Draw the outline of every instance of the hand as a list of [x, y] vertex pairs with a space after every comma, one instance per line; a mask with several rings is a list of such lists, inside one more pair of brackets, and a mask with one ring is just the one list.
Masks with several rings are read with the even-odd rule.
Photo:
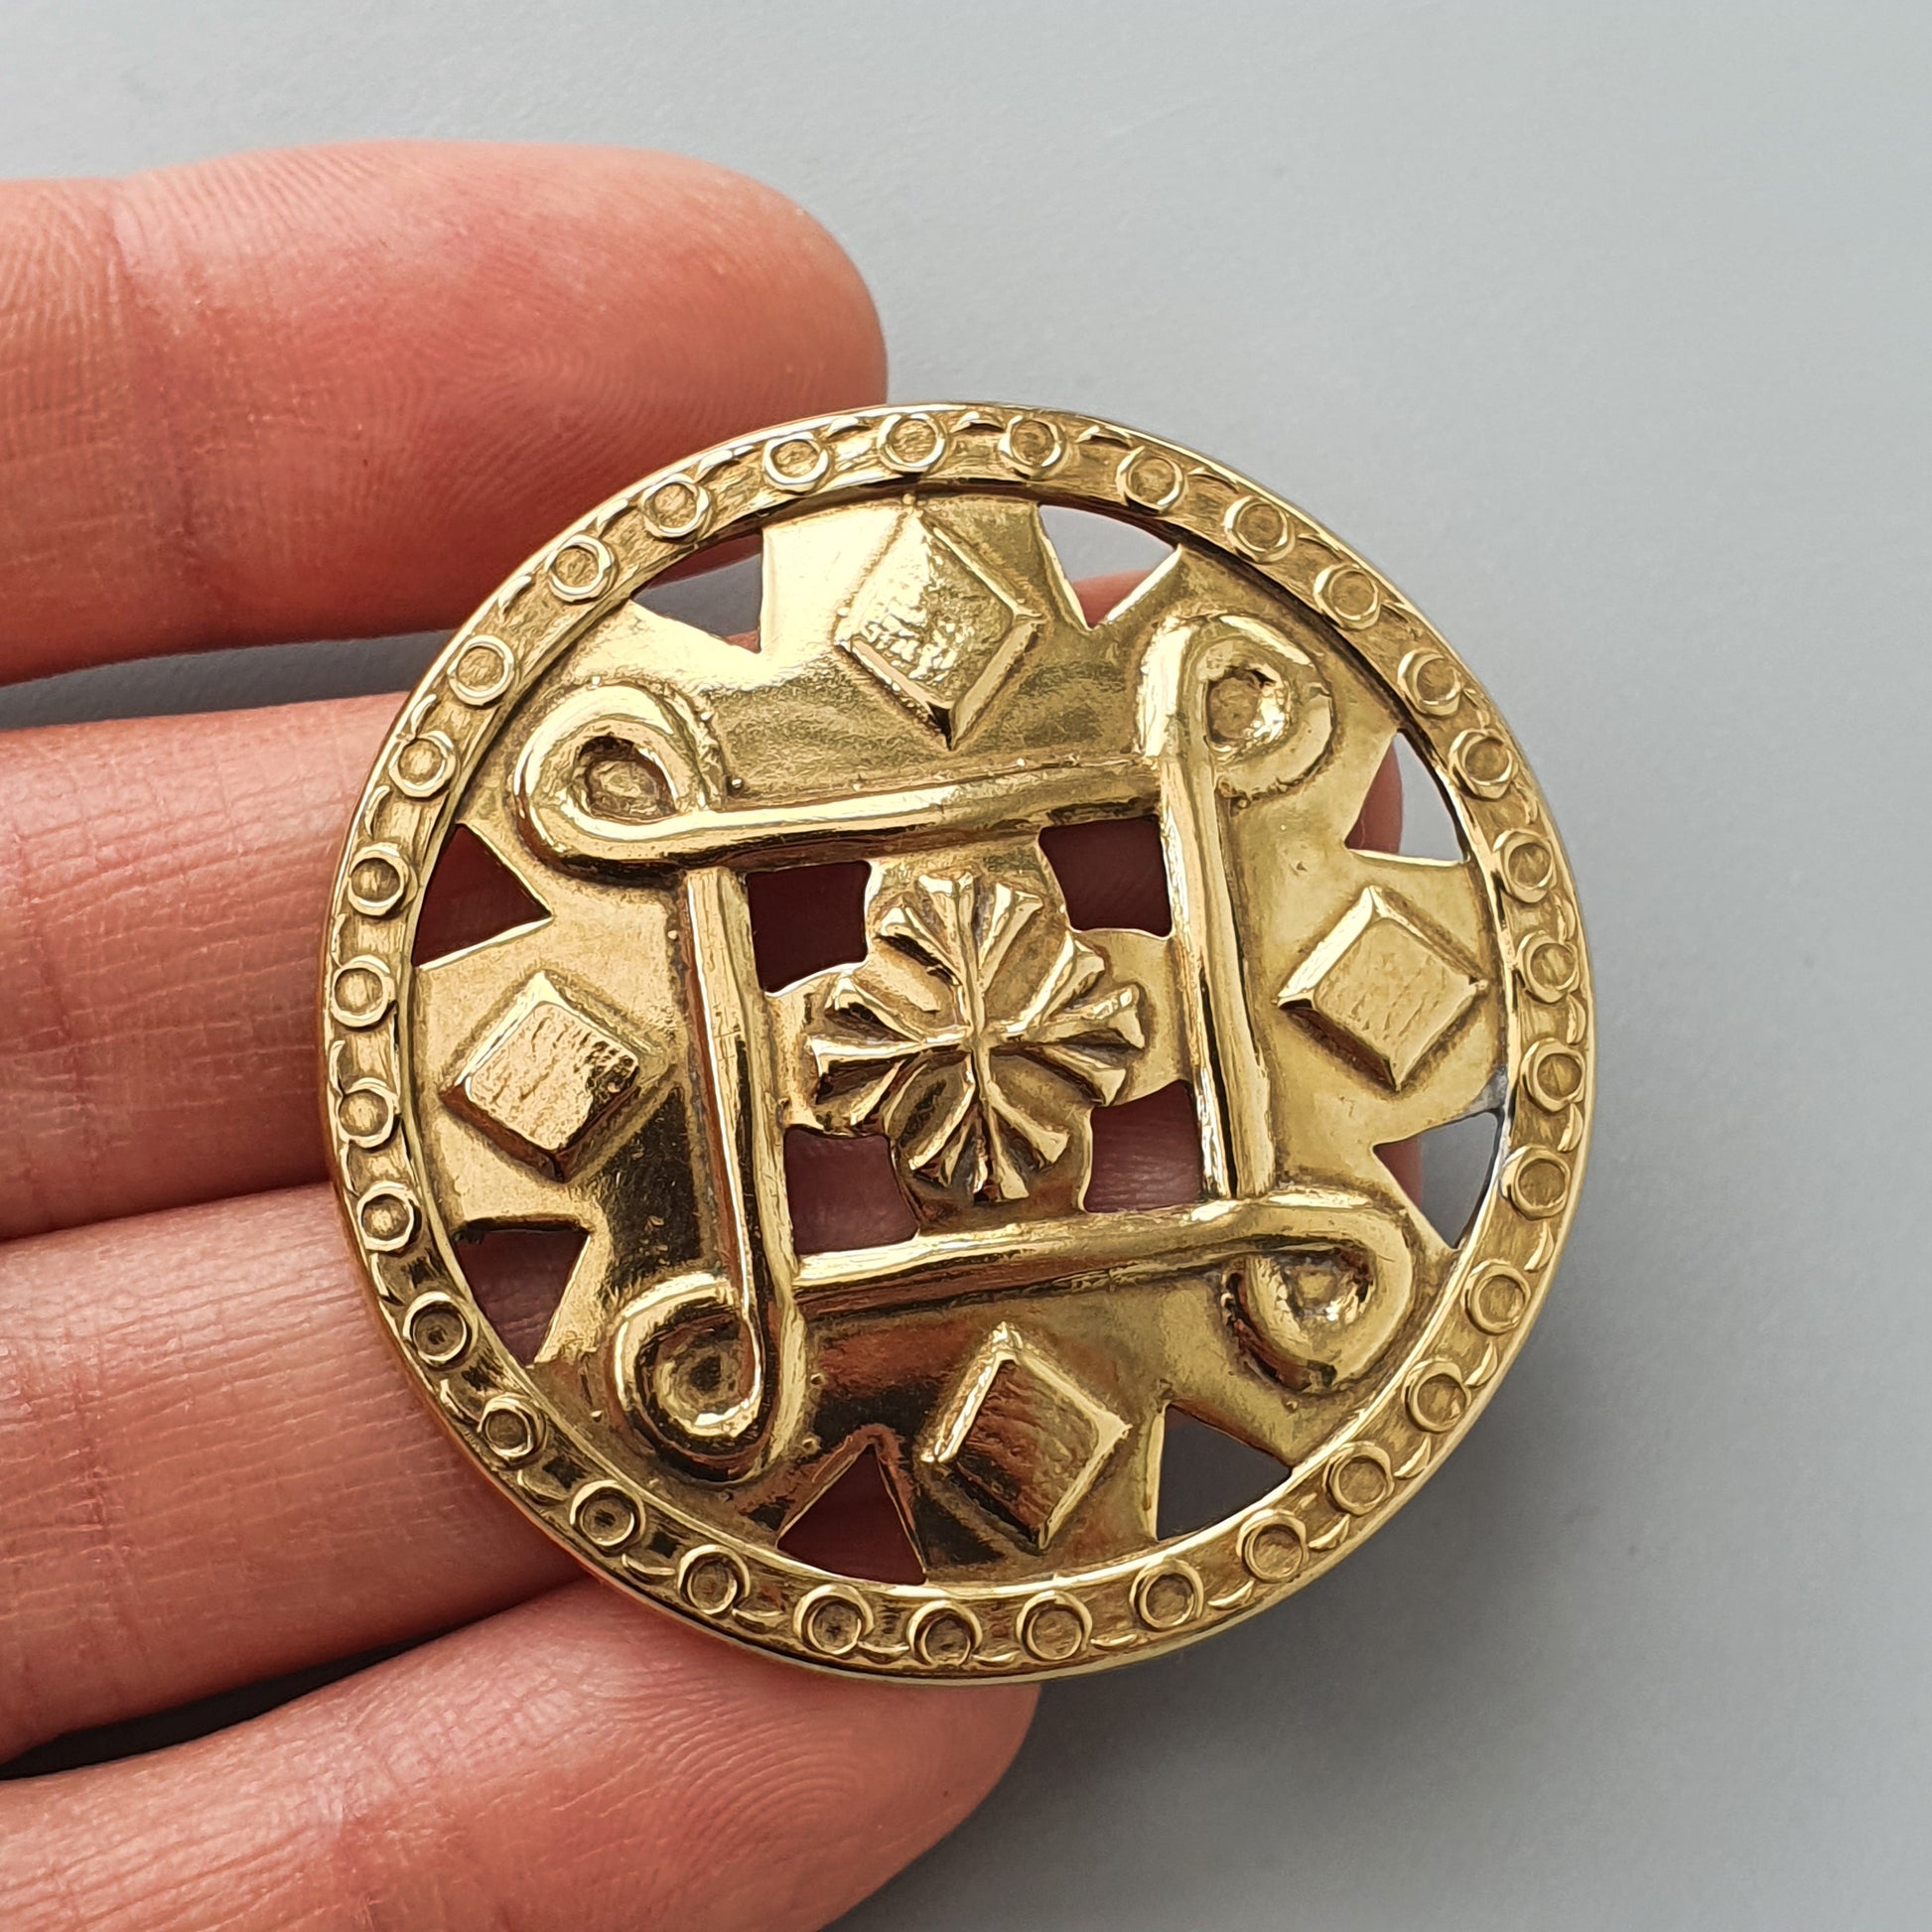
[[[152, 1755], [0, 1786], [0, 1921], [14, 1932], [175, 1928], [797, 1927], [838, 1914], [958, 1820], [1001, 1773], [1029, 1721], [1028, 1690], [936, 1691], [835, 1680], [735, 1650], [591, 1582], [475, 1477], [406, 1385], [368, 1313], [326, 1187], [314, 1093], [315, 957], [338, 840], [395, 703], [392, 698], [0, 736], [0, 1761], [41, 1740], [377, 1646], [428, 1641], [251, 1722]], [[255, 156], [119, 183], [21, 184], [0, 191], [0, 678], [160, 651], [451, 624], [541, 539], [625, 481], [743, 428], [879, 397], [884, 359], [867, 292], [830, 239], [776, 195], [697, 163], [608, 150], [388, 146]]]

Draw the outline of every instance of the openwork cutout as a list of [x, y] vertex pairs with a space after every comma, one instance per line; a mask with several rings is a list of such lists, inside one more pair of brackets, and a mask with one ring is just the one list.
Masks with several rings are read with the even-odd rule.
[[901, 1501], [886, 1473], [877, 1444], [868, 1443], [827, 1486], [818, 1492], [780, 1534], [779, 1547], [791, 1558], [832, 1574], [893, 1584], [919, 1584], [926, 1574], [909, 1531]]
[[752, 935], [760, 985], [772, 992], [829, 968], [862, 960], [867, 950], [865, 902], [871, 868], [863, 861], [753, 872], [747, 880]]
[[1401, 837], [1397, 850], [1406, 856], [1446, 862], [1462, 862], [1466, 857], [1462, 840], [1441, 786], [1406, 734], [1399, 734], [1392, 750], [1400, 775], [1401, 811]]
[[527, 1365], [538, 1355], [588, 1238], [582, 1226], [559, 1224], [479, 1226], [467, 1230], [459, 1237], [458, 1260], [474, 1298], [499, 1338], [517, 1360]]
[[1103, 621], [1173, 554], [1173, 546], [1143, 526], [1116, 515], [1101, 514], [1062, 504], [1047, 504], [1039, 511], [1042, 526], [1090, 623]]
[[1397, 736], [1364, 800], [1362, 810], [1346, 841], [1352, 849], [1383, 852], [1446, 863], [1463, 863], [1468, 855], [1442, 787], [1406, 733]]
[[1351, 849], [1396, 854], [1402, 853], [1405, 797], [1402, 768], [1396, 750], [1391, 746], [1368, 790], [1360, 812], [1345, 842]]
[[1117, 1212], [1192, 1203], [1202, 1198], [1203, 1182], [1198, 1119], [1194, 1094], [1188, 1084], [1177, 1081], [1134, 1101], [1095, 1111], [1091, 1116], [1092, 1168], [1083, 1203], [1089, 1212]]
[[1394, 1149], [1380, 1150], [1407, 1190], [1419, 1179], [1418, 1205], [1444, 1241], [1453, 1246], [1462, 1242], [1492, 1178], [1502, 1135], [1501, 1114], [1484, 1111], [1430, 1129], [1405, 1145], [1406, 1159]]
[[451, 831], [425, 893], [412, 950], [412, 960], [420, 968], [545, 921], [550, 913], [486, 841], [468, 827], [460, 826]]
[[742, 539], [701, 551], [692, 561], [694, 567], [673, 578], [654, 580], [632, 595], [634, 603], [647, 610], [709, 633], [756, 649], [761, 623], [763, 594], [761, 545], [755, 539]]
[[891, 1145], [880, 1135], [834, 1137], [801, 1127], [788, 1129], [783, 1142], [784, 1173], [794, 1248], [800, 1254], [874, 1247], [909, 1239], [917, 1230], [917, 1221], [896, 1177]]
[[1140, 523], [1121, 515], [1095, 511], [1061, 503], [1047, 503], [1040, 508], [1040, 522], [1068, 580], [1129, 571], [1149, 575], [1172, 554], [1174, 545]]
[[1151, 817], [1139, 816], [1049, 827], [1041, 831], [1038, 841], [1059, 885], [1071, 925], [1077, 928], [1132, 927], [1165, 937], [1173, 926], [1159, 824]]
[[1290, 1471], [1275, 1456], [1172, 1405], [1164, 1414], [1156, 1532], [1161, 1539], [1181, 1538], [1251, 1507], [1283, 1482]]

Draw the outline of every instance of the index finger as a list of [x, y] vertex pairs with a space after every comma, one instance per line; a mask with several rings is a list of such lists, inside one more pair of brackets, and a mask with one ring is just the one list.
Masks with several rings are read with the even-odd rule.
[[252, 154], [116, 181], [28, 182], [0, 186], [0, 677], [1, 682], [118, 657], [219, 644], [425, 629], [456, 621], [554, 528], [628, 480], [745, 427], [878, 398], [885, 372], [877, 320], [860, 277], [827, 232], [774, 191], [695, 160], [621, 149], [385, 142]]

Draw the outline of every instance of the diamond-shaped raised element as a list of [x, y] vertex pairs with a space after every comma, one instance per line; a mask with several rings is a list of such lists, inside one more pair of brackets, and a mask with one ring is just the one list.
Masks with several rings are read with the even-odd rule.
[[1043, 1549], [1085, 1495], [1127, 1429], [1126, 1422], [1071, 1376], [1053, 1357], [1009, 1324], [1000, 1324], [989, 1337], [932, 1422], [922, 1455], [969, 1488], [988, 1507]]
[[1469, 1008], [1484, 984], [1396, 897], [1370, 887], [1356, 900], [1290, 978], [1278, 997], [1283, 1007], [1302, 1008], [1340, 1045], [1399, 1090], [1426, 1055]]
[[578, 1009], [540, 972], [524, 985], [444, 1093], [445, 1101], [511, 1155], [557, 1179], [568, 1178], [583, 1166], [603, 1127], [642, 1090], [659, 1085], [670, 1068], [667, 1055], [656, 1054], [652, 1065]]
[[839, 615], [833, 640], [882, 682], [891, 693], [954, 747], [965, 737], [1043, 623], [1042, 614], [1029, 608], [988, 562], [909, 504], [901, 513], [888, 541]]

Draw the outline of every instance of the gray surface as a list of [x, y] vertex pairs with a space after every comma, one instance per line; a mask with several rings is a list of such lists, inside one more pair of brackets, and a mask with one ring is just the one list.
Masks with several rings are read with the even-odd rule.
[[[587, 6], [10, 0], [0, 71], [0, 161], [10, 172], [110, 171], [253, 144], [391, 132], [583, 138], [685, 147], [768, 177], [827, 218], [869, 273], [892, 334], [896, 391], [1051, 399], [1164, 429], [1278, 484], [1386, 564], [1479, 668], [1529, 745], [1567, 831], [1590, 919], [1602, 1000], [1601, 1115], [1586, 1207], [1550, 1311], [1485, 1421], [1419, 1501], [1333, 1577], [1261, 1621], [1178, 1659], [1053, 1690], [1013, 1778], [960, 1834], [848, 1922], [855, 1928], [1923, 1927], [1932, 1890], [1926, 1259], [1926, 624], [1921, 591], [1932, 521], [1927, 18], [1923, 7], [1347, 5]], [[357, 671], [323, 652], [298, 667], [315, 691]]]

